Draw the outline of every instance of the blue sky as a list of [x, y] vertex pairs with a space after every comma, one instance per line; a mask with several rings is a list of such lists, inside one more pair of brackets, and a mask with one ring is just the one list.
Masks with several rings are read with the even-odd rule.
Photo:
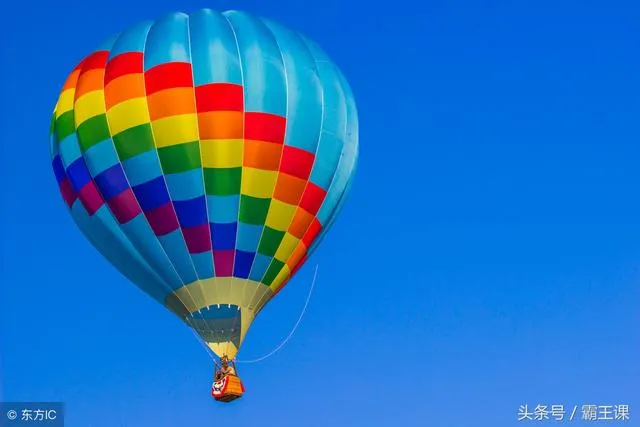
[[[640, 123], [639, 5], [631, 1], [481, 1], [363, 3], [332, 0], [314, 3], [278, 1], [113, 1], [100, 4], [73, 1], [43, 4], [16, 2], [4, 7], [1, 171], [3, 196], [0, 285], [0, 399], [65, 401], [69, 427], [210, 425], [319, 426], [515, 426], [520, 404], [631, 405], [631, 421], [640, 405], [640, 331], [640, 199], [637, 194]], [[303, 306], [315, 265], [319, 264], [318, 280], [308, 311], [294, 338], [278, 353], [262, 363], [239, 366], [248, 394], [227, 407], [213, 402], [210, 396], [211, 360], [187, 328], [119, 275], [77, 231], [61, 200], [50, 165], [48, 142], [49, 118], [58, 93], [70, 69], [109, 36], [137, 22], [178, 10], [189, 12], [203, 7], [244, 10], [271, 18], [308, 35], [322, 45], [347, 76], [359, 105], [361, 150], [357, 180], [341, 217], [311, 260], [257, 318], [239, 356], [252, 359], [272, 350], [289, 331]], [[106, 287], [110, 300], [96, 299]]]

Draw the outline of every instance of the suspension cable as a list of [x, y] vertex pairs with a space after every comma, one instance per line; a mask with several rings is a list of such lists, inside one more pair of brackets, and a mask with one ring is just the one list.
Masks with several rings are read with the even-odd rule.
[[315, 285], [317, 274], [318, 269], [318, 265], [316, 265], [310, 289], [308, 294], [303, 308], [300, 315], [297, 320], [293, 328], [285, 339], [274, 349], [270, 352], [263, 356], [255, 359], [247, 360], [238, 360], [237, 363], [255, 363], [264, 360], [273, 355], [286, 345], [287, 342], [291, 339], [299, 325], [305, 313], [307, 308]]
[[[306, 310], [310, 301], [317, 277], [318, 265], [316, 265], [313, 278], [311, 284], [304, 306], [294, 326], [286, 338], [275, 348], [270, 352], [258, 358], [249, 360], [236, 360], [237, 363], [256, 363], [264, 360], [273, 355], [285, 346], [287, 343], [293, 336], [306, 312]], [[195, 332], [190, 326], [189, 328], [208, 353], [215, 364], [216, 360], [212, 350], [205, 342], [200, 335]]]

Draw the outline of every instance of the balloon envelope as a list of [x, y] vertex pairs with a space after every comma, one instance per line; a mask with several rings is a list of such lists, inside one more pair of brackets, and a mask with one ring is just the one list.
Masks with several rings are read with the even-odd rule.
[[192, 327], [217, 355], [234, 358], [254, 317], [303, 264], [335, 220], [348, 193], [357, 162], [358, 127], [356, 106], [350, 87], [339, 69], [316, 44], [299, 34], [270, 21], [243, 12], [202, 10], [191, 14], [175, 13], [156, 21], [141, 23], [107, 41], [101, 48], [87, 56], [70, 74], [57, 101], [51, 127], [51, 157], [61, 194], [80, 230], [110, 263], [137, 286]]

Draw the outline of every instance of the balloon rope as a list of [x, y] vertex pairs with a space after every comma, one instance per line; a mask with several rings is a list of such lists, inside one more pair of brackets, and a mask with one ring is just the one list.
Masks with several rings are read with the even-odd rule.
[[[269, 353], [259, 358], [250, 360], [237, 360], [238, 363], [255, 363], [266, 359], [280, 350], [291, 339], [305, 314], [314, 288], [317, 276], [318, 265], [316, 265], [311, 285], [304, 306], [300, 315], [293, 328], [285, 339], [273, 350]], [[198, 335], [190, 326], [189, 328], [196, 338], [202, 345], [211, 358], [214, 364], [216, 360], [212, 350], [208, 347], [200, 335]]]
[[273, 350], [265, 355], [259, 358], [250, 360], [238, 360], [237, 363], [255, 363], [264, 360], [273, 355], [277, 352], [291, 339], [300, 323], [305, 313], [311, 297], [315, 284], [317, 275], [318, 265], [316, 265], [314, 274], [309, 292], [303, 308], [301, 313], [297, 321], [287, 337]]

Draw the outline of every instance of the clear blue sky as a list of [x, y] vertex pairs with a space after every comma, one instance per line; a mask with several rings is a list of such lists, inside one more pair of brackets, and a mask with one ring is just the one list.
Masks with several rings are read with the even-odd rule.
[[[631, 405], [631, 426], [640, 416], [640, 335], [638, 324], [640, 309], [640, 119], [640, 5], [632, 1], [530, 1], [366, 2], [220, 1], [116, 0], [108, 2], [14, 2], [4, 7], [2, 61], [2, 256], [0, 292], [1, 399], [6, 400], [50, 400], [67, 402], [69, 427], [258, 425], [283, 427], [346, 426], [496, 427], [526, 425], [515, 421], [519, 404]], [[304, 33], [321, 44], [348, 77], [359, 106], [361, 148], [357, 180], [339, 221], [295, 280], [262, 312], [250, 331], [239, 358], [255, 358], [271, 350], [290, 331], [304, 302], [315, 264], [319, 264], [318, 284], [307, 313], [293, 340], [278, 354], [259, 364], [239, 365], [248, 392], [243, 399], [226, 406], [214, 403], [209, 394], [212, 366], [208, 355], [184, 325], [120, 276], [80, 235], [61, 200], [50, 165], [48, 136], [50, 115], [62, 84], [71, 68], [112, 34], [137, 22], [179, 10], [189, 12], [203, 7], [244, 10], [269, 17]], [[341, 365], [342, 375], [331, 373], [334, 365]]]

